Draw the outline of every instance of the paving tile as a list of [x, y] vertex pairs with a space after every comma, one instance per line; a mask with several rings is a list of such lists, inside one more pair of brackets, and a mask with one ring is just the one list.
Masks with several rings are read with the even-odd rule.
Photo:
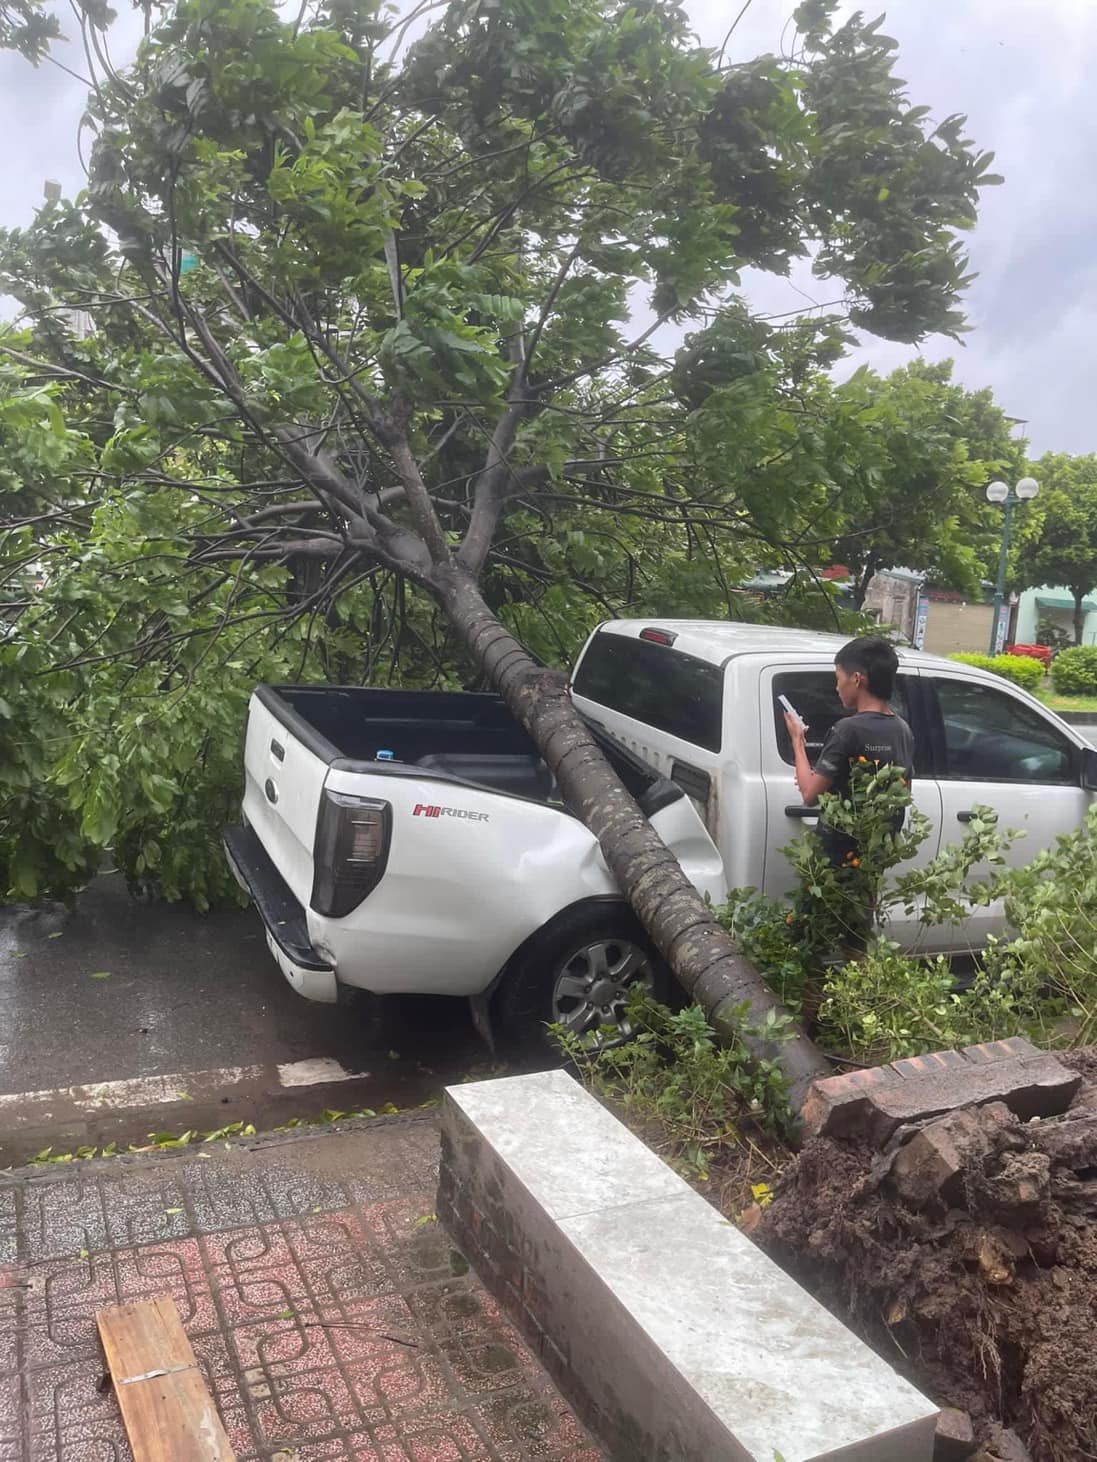
[[[132, 1462], [115, 1397], [99, 1388], [105, 1366], [95, 1320], [98, 1309], [167, 1293], [174, 1300], [239, 1462], [575, 1462], [595, 1462], [599, 1458], [530, 1353], [432, 1218], [437, 1137], [431, 1123], [378, 1128], [378, 1143], [327, 1135], [288, 1145], [275, 1156], [236, 1151], [200, 1160], [189, 1153], [143, 1163], [39, 1175], [0, 1187], [0, 1462]], [[355, 1167], [331, 1156], [344, 1152], [363, 1161]]]
[[240, 1401], [241, 1393], [239, 1372], [229, 1338], [220, 1332], [201, 1335], [190, 1336], [192, 1347], [210, 1392], [218, 1401]]
[[591, 1448], [589, 1440], [567, 1405], [549, 1385], [523, 1384], [485, 1398], [477, 1406], [473, 1414], [493, 1447], [500, 1462], [525, 1462], [529, 1459], [564, 1459], [568, 1462], [600, 1462], [602, 1452]]
[[[13, 1264], [0, 1267], [0, 1375], [16, 1372], [18, 1362], [17, 1334], [20, 1328], [24, 1294], [22, 1280], [22, 1270]], [[3, 1437], [3, 1421], [0, 1417], [0, 1437]]]
[[104, 1251], [92, 1255], [52, 1259], [29, 1268], [23, 1291], [23, 1340], [26, 1364], [32, 1368], [101, 1357], [95, 1318], [97, 1310], [119, 1303], [119, 1298], [112, 1256]]
[[17, 1462], [21, 1454], [21, 1423], [20, 1418], [21, 1396], [21, 1382], [19, 1376], [14, 1373], [0, 1376], [0, 1462]]
[[374, 1232], [362, 1221], [359, 1212], [342, 1213], [308, 1217], [286, 1227], [286, 1234], [294, 1259], [317, 1305], [341, 1306], [390, 1292], [396, 1287], [396, 1279]]
[[375, 1420], [385, 1421], [436, 1406], [452, 1398], [450, 1378], [439, 1357], [426, 1349], [414, 1350], [377, 1339], [363, 1359], [345, 1364], [343, 1368], [366, 1415]]
[[497, 1301], [481, 1287], [474, 1273], [461, 1277], [450, 1277], [444, 1280], [410, 1289], [405, 1298], [417, 1322], [441, 1343], [448, 1337], [490, 1328], [504, 1319], [503, 1311]]
[[259, 1320], [290, 1316], [310, 1308], [310, 1299], [303, 1277], [294, 1265], [264, 1270], [254, 1270], [241, 1275], [223, 1267], [212, 1267], [210, 1273], [211, 1287], [225, 1324], [231, 1328]]
[[354, 1201], [344, 1182], [339, 1179], [316, 1174], [297, 1172], [275, 1165], [264, 1174], [264, 1186], [268, 1200], [276, 1216], [283, 1219], [300, 1218], [316, 1212], [348, 1209]]
[[202, 1235], [199, 1242], [204, 1264], [210, 1269], [226, 1269], [242, 1277], [252, 1273], [262, 1273], [294, 1265], [294, 1255], [282, 1225], [276, 1223], [229, 1229]]
[[261, 1447], [289, 1450], [307, 1442], [329, 1439], [350, 1430], [361, 1429], [365, 1421], [358, 1398], [338, 1368], [333, 1367], [326, 1370], [295, 1373], [272, 1379], [258, 1379], [250, 1389], [250, 1397], [257, 1424], [257, 1440]]
[[368, 1205], [360, 1210], [361, 1220], [372, 1241], [384, 1252], [385, 1260], [402, 1290], [450, 1279], [467, 1271], [467, 1265], [458, 1253], [445, 1229], [433, 1217], [433, 1195], [424, 1195]]
[[16, 1262], [17, 1254], [17, 1203], [15, 1190], [10, 1187], [0, 1187], [0, 1267]]
[[99, 1183], [109, 1244], [113, 1247], [140, 1245], [186, 1237], [191, 1227], [185, 1204], [185, 1187], [175, 1166], [160, 1162], [150, 1171], [143, 1170], [136, 1172], [123, 1168], [116, 1173], [109, 1170], [100, 1172]]
[[375, 1452], [363, 1454], [371, 1458], [375, 1456], [381, 1462], [494, 1462], [495, 1454], [468, 1415], [443, 1410], [405, 1419], [375, 1429]]
[[217, 1330], [219, 1320], [198, 1239], [186, 1239], [115, 1251], [114, 1257], [115, 1273], [119, 1302], [126, 1303], [167, 1294], [172, 1298], [185, 1329], [191, 1337]]
[[441, 1342], [441, 1353], [465, 1391], [474, 1396], [508, 1390], [520, 1384], [536, 1364], [516, 1330], [504, 1320], [499, 1319]]
[[84, 1359], [64, 1365], [32, 1371], [26, 1376], [30, 1429], [30, 1462], [130, 1462], [131, 1456], [117, 1404], [111, 1392], [98, 1390], [103, 1368], [102, 1359]]
[[268, 1378], [314, 1370], [329, 1370], [338, 1367], [338, 1360], [327, 1331], [317, 1325], [287, 1314], [285, 1318], [267, 1318], [239, 1324], [231, 1329], [230, 1341], [235, 1361], [246, 1377]]
[[405, 1300], [396, 1294], [353, 1301], [336, 1310], [326, 1306], [316, 1312], [334, 1354], [340, 1363], [354, 1364], [368, 1361], [379, 1354], [379, 1346], [387, 1347], [395, 1345], [414, 1351], [433, 1348], [422, 1332]]
[[98, 1251], [108, 1247], [106, 1220], [101, 1193], [97, 1182], [80, 1174], [66, 1181], [61, 1179], [41, 1180], [28, 1184], [24, 1196], [22, 1227], [26, 1249], [32, 1258], [39, 1261], [78, 1253], [82, 1250]]
[[192, 1222], [195, 1230], [201, 1233], [214, 1233], [224, 1230], [273, 1222], [279, 1217], [261, 1174], [255, 1171], [234, 1172], [227, 1178], [221, 1164], [197, 1160], [187, 1164], [181, 1176], [186, 1185]]

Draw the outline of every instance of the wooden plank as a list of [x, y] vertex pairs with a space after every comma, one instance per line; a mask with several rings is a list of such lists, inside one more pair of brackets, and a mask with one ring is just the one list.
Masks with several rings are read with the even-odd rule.
[[98, 1311], [97, 1323], [135, 1462], [235, 1462], [234, 1455], [171, 1297], [159, 1298]]

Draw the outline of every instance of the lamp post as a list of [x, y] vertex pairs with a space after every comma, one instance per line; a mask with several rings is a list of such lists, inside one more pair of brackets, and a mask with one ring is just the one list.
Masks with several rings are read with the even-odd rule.
[[1006, 636], [1008, 609], [1005, 599], [1006, 576], [1012, 514], [1013, 509], [1018, 503], [1036, 498], [1040, 486], [1033, 477], [1023, 477], [1013, 489], [1003, 481], [992, 482], [986, 489], [986, 496], [989, 502], [1004, 505], [1004, 511], [997, 580], [996, 584], [989, 651], [992, 656], [1002, 652]]

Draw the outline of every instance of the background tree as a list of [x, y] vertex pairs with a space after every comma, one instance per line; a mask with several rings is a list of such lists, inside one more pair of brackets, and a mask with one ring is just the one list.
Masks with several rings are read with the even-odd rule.
[[[187, 684], [193, 645], [217, 639], [256, 593], [274, 596], [265, 616], [284, 624], [330, 611], [353, 584], [382, 572], [415, 589], [443, 612], [455, 639], [533, 737], [659, 949], [717, 1025], [766, 1020], [775, 1003], [719, 928], [605, 762], [555, 674], [542, 671], [495, 613], [480, 587], [508, 555], [512, 515], [549, 513], [574, 482], [608, 496], [660, 401], [669, 368], [651, 344], [663, 323], [703, 317], [718, 331], [738, 273], [746, 265], [779, 271], [809, 252], [817, 275], [845, 281], [851, 323], [904, 341], [959, 328], [965, 262], [955, 231], [970, 226], [990, 159], [973, 151], [956, 116], [933, 128], [892, 75], [894, 43], [858, 16], [833, 29], [834, 0], [801, 5], [796, 53], [725, 66], [692, 40], [683, 12], [668, 0], [467, 0], [452, 4], [407, 53], [400, 48], [406, 25], [432, 3], [393, 24], [372, 0], [307, 4], [291, 23], [259, 0], [189, 0], [164, 9], [131, 70], [98, 74], [87, 112], [93, 134], [88, 191], [2, 241], [0, 278], [34, 325], [29, 352], [81, 399], [91, 464], [84, 474], [89, 536], [130, 533], [133, 553], [155, 565], [146, 606], [128, 589], [106, 635], [85, 630], [75, 612], [36, 673], [63, 676], [92, 654], [159, 677], [160, 692]], [[90, 311], [97, 326], [89, 341], [66, 339], [59, 305]], [[652, 487], [655, 520], [669, 524], [683, 514], [676, 489]], [[784, 1053], [802, 1076], [817, 1058], [803, 1046]], [[103, 14], [83, 12], [91, 57]], [[651, 324], [631, 325], [642, 291]], [[227, 596], [212, 625], [201, 620], [217, 595]]]
[[1082, 603], [1097, 584], [1097, 457], [1047, 453], [1030, 467], [1041, 488], [1038, 498], [1026, 507], [1017, 526], [1014, 574], [1019, 587], [1066, 586], [1074, 599], [1073, 626], [1075, 644], [1082, 644], [1085, 614]]
[[837, 500], [845, 521], [834, 539], [834, 561], [850, 566], [859, 608], [875, 571], [902, 565], [927, 572], [942, 586], [974, 593], [996, 552], [999, 524], [985, 497], [985, 487], [994, 478], [1023, 472], [1024, 443], [1011, 438], [1011, 423], [987, 389], [972, 392], [952, 381], [953, 363], [916, 362], [881, 379], [868, 370], [859, 371], [835, 393], [854, 420], [840, 445], [839, 470], [835, 472]]

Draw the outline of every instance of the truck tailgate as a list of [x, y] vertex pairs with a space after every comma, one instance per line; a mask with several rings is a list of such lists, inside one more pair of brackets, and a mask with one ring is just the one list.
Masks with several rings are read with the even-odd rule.
[[243, 809], [248, 824], [253, 827], [274, 865], [301, 904], [308, 907], [313, 883], [313, 849], [319, 804], [329, 762], [303, 744], [256, 694], [250, 700], [245, 749], [245, 786]]

